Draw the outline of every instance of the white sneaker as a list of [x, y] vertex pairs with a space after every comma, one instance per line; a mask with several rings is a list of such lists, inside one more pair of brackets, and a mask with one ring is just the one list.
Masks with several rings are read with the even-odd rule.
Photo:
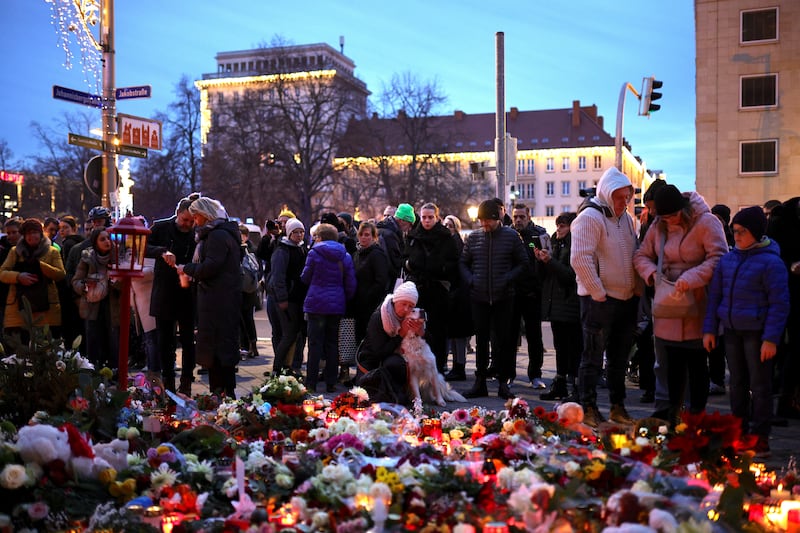
[[537, 389], [546, 389], [547, 387], [546, 383], [540, 378], [536, 378], [531, 381], [531, 384], [532, 388]]

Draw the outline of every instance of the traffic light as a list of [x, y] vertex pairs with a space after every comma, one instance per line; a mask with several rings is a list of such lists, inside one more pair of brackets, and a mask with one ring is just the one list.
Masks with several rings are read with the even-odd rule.
[[640, 116], [648, 116], [652, 112], [658, 111], [661, 106], [652, 102], [659, 99], [663, 96], [661, 92], [655, 92], [655, 89], [659, 89], [663, 86], [663, 82], [658, 80], [651, 76], [643, 78], [643, 83], [641, 95], [641, 105], [639, 113]]

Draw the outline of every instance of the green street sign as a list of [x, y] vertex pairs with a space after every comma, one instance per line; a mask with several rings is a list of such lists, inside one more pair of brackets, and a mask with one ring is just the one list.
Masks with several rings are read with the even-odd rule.
[[118, 155], [122, 155], [143, 158], [147, 158], [148, 154], [148, 150], [143, 148], [136, 147], [127, 145], [119, 145], [116, 150]]
[[102, 151], [104, 150], [104, 141], [99, 139], [84, 136], [72, 133], [68, 133], [68, 143], [72, 145], [80, 146], [86, 148]]

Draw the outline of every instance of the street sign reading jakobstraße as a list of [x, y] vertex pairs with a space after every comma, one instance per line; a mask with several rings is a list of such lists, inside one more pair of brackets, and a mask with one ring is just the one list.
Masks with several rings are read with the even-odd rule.
[[69, 101], [75, 103], [98, 108], [102, 108], [102, 98], [98, 95], [91, 94], [85, 92], [54, 85], [52, 89], [52, 94], [54, 98]]
[[150, 85], [146, 85], [142, 86], [117, 88], [115, 93], [116, 100], [142, 98], [150, 98], [151, 96], [152, 89]]

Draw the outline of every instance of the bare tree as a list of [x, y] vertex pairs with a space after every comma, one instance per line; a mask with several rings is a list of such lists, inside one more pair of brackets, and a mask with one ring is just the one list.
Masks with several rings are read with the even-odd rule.
[[7, 141], [4, 139], [0, 139], [0, 170], [6, 171], [11, 163], [11, 159], [13, 156], [13, 152], [8, 145]]
[[[332, 161], [350, 117], [362, 115], [353, 96], [355, 83], [361, 83], [338, 72], [334, 75], [323, 73], [319, 66], [306, 75], [298, 75], [300, 70], [312, 70], [294, 63], [288, 46], [278, 38], [264, 53], [264, 57], [277, 58], [271, 81], [240, 94], [217, 108], [217, 115], [210, 131], [203, 177], [204, 188], [215, 192], [231, 212], [260, 214], [268, 210], [276, 214], [282, 203], [292, 206], [303, 221], [315, 220], [322, 210], [331, 208], [330, 204], [336, 184], [332, 175]], [[355, 88], [362, 93], [366, 94], [366, 88]]]
[[426, 201], [436, 202], [445, 212], [460, 214], [471, 193], [472, 185], [467, 177], [468, 173], [457, 159], [447, 156], [448, 146], [453, 146], [452, 138], [458, 134], [444, 117], [436, 116], [436, 112], [447, 100], [435, 81], [421, 81], [412, 73], [394, 74], [389, 84], [384, 85], [378, 99], [379, 108], [373, 112], [372, 118], [350, 123], [340, 155], [359, 158], [350, 160], [349, 166], [343, 170], [340, 186], [344, 197], [353, 198], [357, 197], [362, 208], [374, 208], [375, 198], [394, 205], [404, 202], [417, 206]]
[[134, 192], [137, 212], [150, 219], [172, 216], [177, 200], [192, 191], [197, 190], [200, 173], [200, 102], [199, 93], [185, 74], [176, 85], [174, 90], [175, 100], [169, 105], [167, 113], [157, 113], [155, 118], [162, 122], [164, 129], [162, 151], [149, 151], [147, 158], [138, 161], [134, 173]]

